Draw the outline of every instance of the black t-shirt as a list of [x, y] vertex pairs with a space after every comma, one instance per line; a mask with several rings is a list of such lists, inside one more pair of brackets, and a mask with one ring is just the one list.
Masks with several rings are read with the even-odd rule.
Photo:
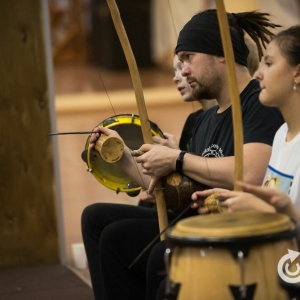
[[[199, 116], [194, 127], [191, 143], [190, 151], [198, 155], [208, 157], [213, 157], [234, 156], [234, 151], [233, 129], [232, 116], [231, 106], [222, 113], [217, 114], [218, 106], [215, 106], [204, 112]], [[283, 124], [284, 120], [281, 114], [277, 108], [272, 108], [264, 106], [260, 103], [258, 96], [260, 91], [259, 84], [256, 80], [252, 80], [243, 91], [240, 95], [243, 127], [244, 143], [264, 143], [272, 146], [274, 136], [279, 127]]]
[[203, 109], [200, 109], [192, 113], [188, 116], [186, 120], [183, 128], [182, 131], [179, 143], [179, 148], [182, 150], [189, 150], [189, 144], [192, 137], [193, 129], [196, 122], [199, 116], [203, 113]]

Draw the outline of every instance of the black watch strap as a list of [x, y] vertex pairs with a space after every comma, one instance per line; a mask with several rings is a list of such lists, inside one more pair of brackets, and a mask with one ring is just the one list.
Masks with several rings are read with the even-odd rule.
[[186, 151], [181, 151], [178, 156], [177, 160], [176, 161], [176, 172], [182, 173], [183, 169], [183, 161], [184, 155], [188, 152]]

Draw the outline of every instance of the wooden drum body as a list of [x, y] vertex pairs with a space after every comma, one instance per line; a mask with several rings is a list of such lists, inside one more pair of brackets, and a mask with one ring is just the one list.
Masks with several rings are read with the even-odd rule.
[[297, 251], [296, 233], [299, 231], [286, 215], [251, 212], [237, 212], [231, 213], [191, 217], [178, 222], [167, 234], [167, 242], [171, 251], [168, 261], [168, 281], [166, 291], [167, 299], [194, 300], [250, 299], [263, 300], [289, 299], [287, 291], [280, 286], [277, 270], [278, 261], [287, 253], [289, 249]]

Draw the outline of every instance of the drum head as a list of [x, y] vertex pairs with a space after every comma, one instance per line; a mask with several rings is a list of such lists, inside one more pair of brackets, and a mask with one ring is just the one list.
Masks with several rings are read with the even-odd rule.
[[227, 242], [231, 240], [247, 240], [256, 239], [259, 237], [273, 236], [280, 235], [284, 232], [293, 232], [295, 226], [291, 221], [287, 215], [275, 213], [251, 212], [247, 211], [238, 212], [197, 216], [184, 219], [178, 222], [166, 235], [170, 238], [168, 239], [181, 241], [210, 242], [214, 241], [219, 242]]
[[[141, 187], [136, 184], [134, 180], [118, 167], [118, 165], [113, 163], [107, 163], [94, 151], [89, 151], [89, 144], [90, 136], [86, 143], [85, 148], [87, 152], [87, 163], [89, 169], [97, 180], [105, 186], [117, 192], [135, 193], [140, 191]], [[141, 123], [139, 118], [137, 115], [123, 114], [111, 117], [105, 120], [98, 125], [115, 130], [122, 138], [130, 149], [139, 149], [144, 142], [141, 127]], [[154, 122], [150, 122], [151, 130], [152, 135], [163, 137], [163, 133]]]

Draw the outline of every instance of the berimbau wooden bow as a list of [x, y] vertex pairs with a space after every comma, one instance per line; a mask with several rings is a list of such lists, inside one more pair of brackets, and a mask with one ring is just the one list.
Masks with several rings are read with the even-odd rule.
[[240, 99], [235, 69], [235, 63], [232, 44], [229, 28], [227, 16], [223, 0], [215, 0], [219, 25], [221, 36], [225, 60], [230, 94], [231, 99], [232, 115], [233, 122], [234, 144], [235, 169], [234, 178], [234, 190], [241, 190], [241, 188], [236, 185], [236, 180], [243, 181], [243, 129]]
[[[141, 80], [139, 74], [135, 58], [126, 32], [117, 6], [115, 0], [106, 0], [112, 17], [113, 22], [124, 52], [129, 69], [134, 89], [138, 111], [141, 122], [141, 126], [143, 137], [145, 143], [152, 144], [153, 142], [150, 126], [150, 124], [147, 113]], [[160, 232], [163, 232], [166, 227], [167, 227], [168, 223], [165, 200], [163, 191], [160, 181], [156, 185], [156, 190], [155, 194], [159, 225]], [[165, 234], [161, 234], [161, 239], [165, 238]]]

